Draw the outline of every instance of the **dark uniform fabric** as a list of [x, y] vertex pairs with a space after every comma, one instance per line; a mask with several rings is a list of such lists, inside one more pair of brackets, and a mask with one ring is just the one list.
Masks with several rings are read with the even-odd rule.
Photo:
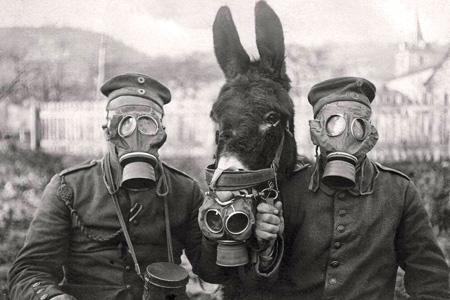
[[299, 171], [290, 180], [283, 185], [281, 191], [285, 224], [285, 251], [279, 272], [280, 279], [271, 286], [264, 299], [310, 299], [383, 300], [394, 299], [395, 280], [398, 265], [405, 270], [405, 286], [408, 293], [415, 299], [450, 299], [449, 284], [449, 270], [431, 228], [428, 216], [414, 185], [408, 177], [399, 172], [374, 163], [366, 159], [357, 174], [357, 186], [349, 191], [337, 191], [314, 181], [309, 190], [312, 172], [310, 168]]
[[[36, 214], [28, 232], [25, 243], [10, 271], [9, 278], [10, 295], [12, 299], [46, 299], [62, 293], [73, 295], [77, 300], [90, 299], [141, 299], [144, 283], [134, 270], [134, 263], [127, 249], [123, 234], [114, 235], [121, 228], [111, 197], [106, 188], [100, 161], [93, 161], [53, 177], [47, 186]], [[208, 248], [201, 257], [202, 235], [197, 222], [198, 209], [202, 203], [203, 195], [197, 183], [186, 175], [164, 164], [164, 171], [168, 181], [169, 191], [167, 197], [170, 215], [174, 260], [179, 265], [183, 248], [192, 265], [194, 273], [207, 277], [206, 272], [215, 270], [215, 251], [208, 259]], [[121, 188], [118, 193], [118, 198], [125, 220], [129, 219], [137, 210], [129, 211], [137, 203], [142, 204], [142, 209], [134, 220], [128, 223], [128, 228], [141, 270], [145, 272], [146, 265], [156, 262], [168, 261], [163, 199], [157, 196], [154, 188], [146, 191], [127, 191]], [[73, 206], [85, 226], [87, 235], [108, 239], [105, 241], [95, 241], [80, 230], [68, 207], [61, 199], [61, 192], [57, 193], [63, 181], [73, 190]]]

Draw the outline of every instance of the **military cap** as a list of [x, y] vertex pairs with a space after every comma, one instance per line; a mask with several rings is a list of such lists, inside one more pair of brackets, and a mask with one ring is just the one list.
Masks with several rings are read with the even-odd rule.
[[375, 96], [376, 89], [375, 85], [366, 79], [355, 77], [338, 77], [321, 82], [313, 86], [308, 94], [308, 101], [313, 107], [314, 118], [320, 110], [327, 104], [338, 101], [355, 101], [363, 104], [369, 107]]
[[101, 91], [108, 99], [107, 109], [113, 109], [110, 107], [117, 107], [123, 105], [122, 103], [130, 103], [130, 102], [142, 105], [148, 105], [148, 100], [152, 101], [162, 108], [164, 104], [169, 103], [171, 99], [171, 94], [168, 88], [156, 80], [146, 75], [134, 73], [128, 73], [116, 76], [107, 81], [100, 89]]

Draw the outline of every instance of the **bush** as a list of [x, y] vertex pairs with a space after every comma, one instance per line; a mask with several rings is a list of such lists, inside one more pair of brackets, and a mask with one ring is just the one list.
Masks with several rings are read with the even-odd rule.
[[40, 200], [41, 195], [45, 187], [53, 175], [63, 169], [62, 156], [50, 155], [42, 152], [25, 150], [18, 148], [15, 143], [11, 142], [0, 150], [0, 184], [1, 188], [0, 193], [0, 287], [4, 292], [6, 289], [6, 280], [7, 272], [18, 251], [22, 246], [24, 241], [26, 232], [35, 210]]

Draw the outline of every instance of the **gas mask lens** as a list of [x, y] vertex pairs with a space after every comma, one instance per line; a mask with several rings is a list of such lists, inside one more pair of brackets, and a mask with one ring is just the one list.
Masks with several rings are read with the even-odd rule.
[[245, 213], [237, 211], [238, 212], [234, 211], [236, 212], [231, 213], [228, 217], [225, 225], [228, 232], [232, 234], [237, 235], [243, 233], [248, 227], [250, 223], [249, 218]]
[[359, 119], [355, 119], [352, 121], [351, 132], [352, 134], [355, 139], [361, 141], [362, 139], [363, 141], [366, 136], [366, 124], [363, 119], [361, 119], [357, 118]]
[[219, 210], [215, 209], [211, 209], [206, 212], [205, 216], [205, 220], [206, 226], [212, 233], [220, 233], [224, 227], [224, 222], [227, 232], [233, 235], [238, 235], [246, 231], [249, 226], [250, 222], [248, 215], [246, 213], [239, 211], [234, 211], [228, 215], [225, 221], [223, 221], [223, 217]]
[[125, 137], [131, 135], [134, 131], [136, 127], [136, 120], [131, 116], [125, 116], [121, 121], [119, 125], [119, 131], [118, 129], [119, 134], [121, 137]]
[[326, 131], [328, 135], [332, 137], [337, 136], [343, 133], [346, 127], [346, 122], [343, 116], [341, 115], [333, 115], [328, 118], [328, 119], [326, 123]]
[[153, 135], [157, 134], [158, 130], [158, 125], [157, 121], [153, 118], [148, 116], [140, 116], [137, 121], [138, 125], [138, 129], [142, 134], [149, 135]]
[[222, 231], [223, 227], [223, 223], [221, 213], [216, 209], [210, 209], [210, 210], [206, 212], [205, 218], [206, 222], [205, 222], [207, 227], [210, 231], [214, 233], [218, 233]]

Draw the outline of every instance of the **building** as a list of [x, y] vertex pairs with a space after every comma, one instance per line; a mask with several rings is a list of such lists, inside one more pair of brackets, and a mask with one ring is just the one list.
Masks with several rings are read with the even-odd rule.
[[450, 131], [449, 116], [449, 105], [450, 84], [448, 80], [450, 73], [450, 47], [444, 52], [441, 48], [425, 42], [421, 30], [419, 21], [417, 19], [417, 33], [415, 42], [410, 44], [404, 43], [399, 47], [399, 51], [396, 56], [396, 76], [382, 85], [377, 94], [377, 99], [373, 105], [373, 122], [379, 131], [380, 139], [376, 148], [371, 155], [378, 160], [404, 160], [408, 159], [429, 160], [437, 160], [450, 157], [449, 137]]

